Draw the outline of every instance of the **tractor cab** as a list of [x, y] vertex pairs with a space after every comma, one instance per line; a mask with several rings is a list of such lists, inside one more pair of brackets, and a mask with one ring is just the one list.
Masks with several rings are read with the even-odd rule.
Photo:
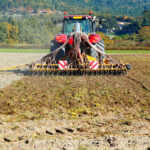
[[64, 16], [63, 23], [63, 31], [62, 29], [63, 34], [67, 35], [75, 31], [75, 24], [78, 23], [80, 24], [81, 28], [81, 32], [88, 34], [94, 32], [95, 32], [95, 22], [92, 22], [92, 18], [91, 16], [83, 15], [85, 16], [79, 15], [81, 16]]
[[[72, 35], [70, 34], [76, 32], [77, 26], [78, 24], [78, 32], [84, 33], [88, 36], [89, 40], [89, 42], [94, 44], [99, 42], [101, 39], [100, 35], [95, 33], [95, 27], [96, 17], [94, 16], [90, 16], [93, 15], [89, 13], [89, 15], [67, 15], [64, 13], [65, 15], [63, 19], [63, 22], [62, 33], [58, 34], [55, 35], [55, 41], [58, 43], [65, 43], [67, 41], [68, 37], [68, 35]], [[69, 41], [69, 45], [72, 45], [73, 43], [73, 37], [70, 37]]]

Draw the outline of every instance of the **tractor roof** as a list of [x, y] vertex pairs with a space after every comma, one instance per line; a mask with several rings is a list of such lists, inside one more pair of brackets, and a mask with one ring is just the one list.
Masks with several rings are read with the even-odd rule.
[[68, 15], [64, 16], [64, 19], [85, 19], [83, 18], [91, 19], [92, 17], [88, 15]]

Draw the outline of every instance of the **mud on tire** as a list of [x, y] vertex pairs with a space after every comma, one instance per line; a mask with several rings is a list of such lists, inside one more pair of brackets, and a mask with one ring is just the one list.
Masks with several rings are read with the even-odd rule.
[[[102, 40], [95, 44], [96, 47], [100, 49], [104, 52], [105, 52], [105, 50], [104, 41]], [[90, 56], [95, 57], [93, 58], [98, 58], [98, 53], [96, 51], [96, 49], [95, 51], [92, 47], [90, 50]]]
[[[63, 45], [61, 43], [57, 43], [54, 39], [53, 41], [52, 39], [50, 47], [50, 52], [53, 52], [54, 51], [61, 46]], [[58, 53], [56, 57], [56, 59], [59, 59], [65, 56], [65, 48], [62, 48]]]

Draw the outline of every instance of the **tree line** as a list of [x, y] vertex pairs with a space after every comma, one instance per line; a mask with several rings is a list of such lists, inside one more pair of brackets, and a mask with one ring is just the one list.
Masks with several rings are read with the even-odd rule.
[[150, 9], [150, 3], [146, 1], [140, 0], [133, 0], [135, 1], [127, 0], [81, 0], [57, 0], [4, 0], [0, 0], [0, 10], [5, 11], [7, 11], [13, 8], [25, 7], [26, 8], [30, 6], [31, 7], [35, 9], [44, 8], [50, 8], [53, 10], [58, 10], [63, 11], [65, 10], [71, 12], [79, 12], [84, 9], [87, 10], [92, 10], [97, 12], [114, 14], [116, 15], [118, 14], [134, 16], [140, 15], [144, 10]]
[[[62, 28], [61, 23], [63, 16], [64, 15], [60, 15], [53, 14], [49, 15], [34, 16], [30, 15], [24, 16], [21, 18], [14, 18], [10, 16], [0, 16], [0, 46], [4, 45], [15, 44], [19, 43], [24, 44], [48, 45], [49, 46], [51, 41], [54, 37], [54, 35], [60, 33]], [[99, 21], [97, 25], [97, 31], [101, 25], [102, 26], [107, 29], [111, 29], [115, 26], [115, 34], [118, 35], [116, 38], [121, 39], [119, 38], [125, 39], [143, 41], [147, 41], [148, 44], [149, 42], [149, 35], [150, 31], [146, 31], [146, 30], [150, 30], [149, 25], [150, 27], [150, 11], [144, 11], [141, 16], [137, 17], [119, 16], [121, 17], [107, 14], [105, 15], [101, 15], [97, 12], [97, 17]], [[126, 26], [121, 30], [118, 28], [117, 21], [118, 19], [124, 21], [128, 21], [131, 23], [130, 24]], [[140, 36], [135, 36], [136, 34], [140, 34]], [[106, 21], [101, 21], [104, 20]]]
[[20, 43], [33, 44], [34, 44], [41, 45], [39, 44], [45, 45], [49, 45], [55, 34], [60, 32], [61, 30], [61, 28], [59, 24], [60, 21], [62, 16], [55, 17], [55, 16], [44, 15], [42, 16], [27, 16], [22, 18], [18, 18], [6, 17], [0, 19], [0, 42], [1, 46], [3, 44], [8, 45]]

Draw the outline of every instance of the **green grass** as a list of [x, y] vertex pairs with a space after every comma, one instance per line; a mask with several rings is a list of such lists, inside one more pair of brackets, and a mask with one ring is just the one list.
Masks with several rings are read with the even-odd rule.
[[144, 51], [140, 50], [142, 51], [130, 50], [106, 50], [106, 53], [150, 53], [150, 51]]
[[[0, 53], [49, 53], [49, 49], [0, 49]], [[106, 50], [106, 53], [150, 53], [150, 51], [141, 51], [127, 50]]]
[[0, 49], [0, 53], [49, 53], [50, 50], [48, 49]]

